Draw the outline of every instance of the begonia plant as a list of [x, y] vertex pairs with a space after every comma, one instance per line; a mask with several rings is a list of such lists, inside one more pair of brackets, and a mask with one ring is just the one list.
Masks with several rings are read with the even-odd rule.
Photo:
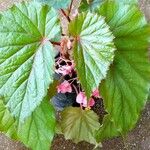
[[[51, 146], [55, 134], [63, 134], [66, 139], [70, 139], [76, 143], [83, 141], [99, 146], [103, 140], [114, 137], [126, 135], [130, 130], [134, 128], [142, 110], [146, 103], [150, 86], [150, 67], [148, 49], [150, 38], [150, 28], [143, 14], [140, 10], [137, 0], [84, 0], [80, 1], [76, 0], [36, 0], [32, 1], [18, 3], [0, 14], [0, 130], [11, 138], [22, 142], [28, 147], [34, 150], [49, 150]], [[103, 106], [96, 109], [100, 102]]]

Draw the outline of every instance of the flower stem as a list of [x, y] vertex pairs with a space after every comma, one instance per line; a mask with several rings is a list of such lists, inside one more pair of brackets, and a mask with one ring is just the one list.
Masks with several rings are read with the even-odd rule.
[[78, 91], [76, 87], [74, 87], [76, 86], [72, 84], [73, 87], [76, 93], [77, 95], [78, 93]]
[[72, 0], [69, 8], [69, 15], [70, 15], [72, 8], [74, 0]]
[[60, 46], [62, 44], [59, 42], [49, 41], [54, 45]]
[[61, 10], [62, 14], [65, 16], [69, 23], [71, 21], [70, 18], [62, 8]]
[[83, 111], [83, 107], [82, 104], [80, 104], [80, 107]]
[[[72, 84], [76, 79], [77, 81], [77, 77], [70, 79], [67, 81], [71, 83], [69, 84]], [[71, 81], [72, 82], [70, 82], [70, 81]]]

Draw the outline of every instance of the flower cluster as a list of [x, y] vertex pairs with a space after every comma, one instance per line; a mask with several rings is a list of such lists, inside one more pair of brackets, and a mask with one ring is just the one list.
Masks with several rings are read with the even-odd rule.
[[[73, 73], [75, 72], [75, 66], [73, 62], [67, 59], [65, 59], [61, 57], [60, 56], [56, 63], [57, 65], [57, 69], [55, 71], [56, 73], [61, 75], [63, 77], [63, 81], [57, 86], [57, 92], [60, 93], [73, 93], [71, 92], [75, 91], [77, 95], [76, 100], [77, 103], [80, 104], [81, 108], [92, 108], [90, 107], [94, 106], [95, 102], [94, 98], [100, 98], [99, 91], [98, 89], [95, 89], [92, 94], [90, 98], [91, 99], [87, 99], [86, 95], [84, 91], [82, 91], [81, 86], [79, 82], [77, 77], [73, 77]], [[69, 76], [69, 80], [67, 77], [67, 79], [64, 77]]]

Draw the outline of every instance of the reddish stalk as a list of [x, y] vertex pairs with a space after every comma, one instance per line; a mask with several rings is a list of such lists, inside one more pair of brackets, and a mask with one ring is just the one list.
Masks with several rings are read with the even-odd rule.
[[69, 15], [70, 15], [72, 8], [74, 0], [72, 0], [69, 8]]
[[59, 42], [49, 41], [54, 45], [61, 46], [61, 43]]
[[61, 10], [62, 14], [65, 16], [69, 23], [71, 21], [70, 18], [62, 8]]
[[81, 111], [83, 108], [82, 104], [81, 103], [80, 105]]

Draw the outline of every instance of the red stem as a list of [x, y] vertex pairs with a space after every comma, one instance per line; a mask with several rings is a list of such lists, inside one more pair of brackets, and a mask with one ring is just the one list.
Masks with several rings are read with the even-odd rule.
[[81, 105], [80, 103], [80, 108], [83, 109], [82, 103]]
[[65, 16], [69, 23], [71, 21], [70, 18], [62, 8], [61, 10], [62, 14]]
[[60, 42], [56, 42], [50, 41], [53, 45], [56, 45], [60, 46], [62, 44]]
[[69, 16], [70, 14], [72, 9], [73, 3], [74, 0], [72, 0], [70, 5], [69, 12]]

